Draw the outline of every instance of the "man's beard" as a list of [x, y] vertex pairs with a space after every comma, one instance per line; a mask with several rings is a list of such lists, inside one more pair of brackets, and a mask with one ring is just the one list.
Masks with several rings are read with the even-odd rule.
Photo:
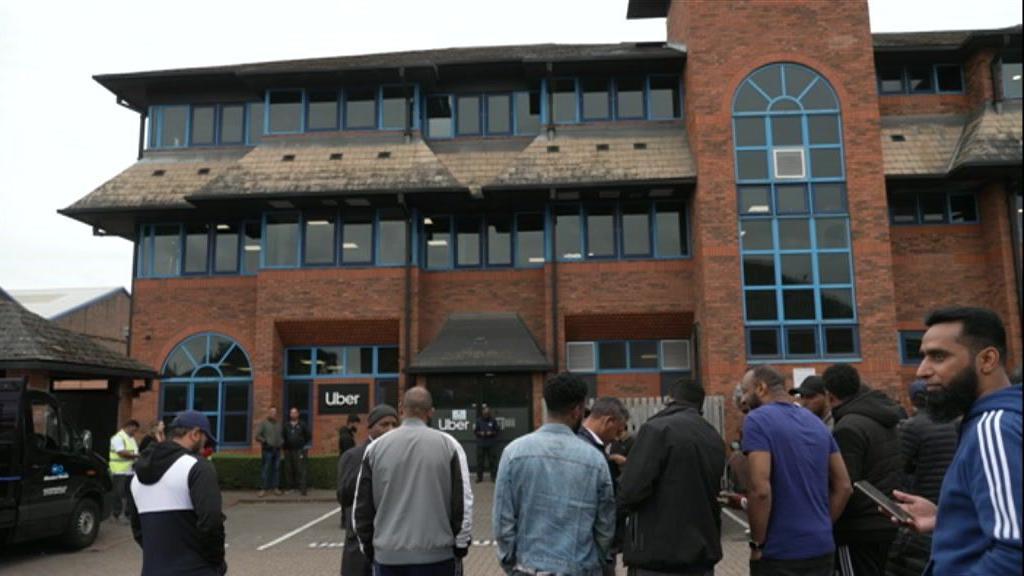
[[751, 394], [745, 399], [745, 403], [748, 409], [748, 412], [756, 409], [762, 405], [761, 399], [755, 394]]
[[927, 395], [927, 409], [934, 419], [943, 422], [948, 422], [966, 414], [977, 397], [978, 389], [978, 378], [973, 361], [969, 366], [957, 373], [947, 386], [936, 388], [929, 388]]

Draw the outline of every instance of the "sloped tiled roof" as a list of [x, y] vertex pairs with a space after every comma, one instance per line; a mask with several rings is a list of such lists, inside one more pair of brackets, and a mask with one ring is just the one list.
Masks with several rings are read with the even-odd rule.
[[873, 44], [876, 50], [939, 49], [948, 49], [952, 50], [960, 48], [971, 40], [988, 37], [994, 37], [1006, 34], [1021, 34], [1021, 24], [1009, 27], [994, 29], [957, 30], [902, 32], [876, 33], [872, 34]]
[[120, 376], [143, 379], [156, 377], [153, 370], [137, 361], [99, 345], [89, 337], [66, 329], [31, 312], [0, 290], [0, 367], [44, 368], [49, 366], [59, 371], [102, 376]]
[[650, 123], [632, 128], [623, 126], [593, 126], [561, 127], [552, 139], [543, 134], [537, 137], [515, 160], [511, 165], [488, 184], [487, 188], [529, 187], [533, 186], [606, 184], [689, 180], [697, 174], [682, 121], [660, 123]]
[[450, 372], [520, 372], [550, 370], [551, 365], [538, 346], [530, 331], [516, 313], [457, 313], [449, 316], [436, 338], [412, 360], [408, 370], [415, 373]]
[[961, 116], [891, 116], [882, 118], [881, 127], [881, 138], [886, 176], [941, 176], [947, 173], [964, 125], [965, 118]]
[[524, 138], [475, 141], [466, 146], [457, 140], [430, 142], [430, 147], [455, 178], [469, 188], [481, 187], [491, 182], [511, 164], [515, 161], [521, 152], [532, 142], [533, 138]]
[[7, 293], [23, 306], [34, 313], [51, 320], [83, 307], [120, 293], [128, 294], [123, 287], [89, 287], [83, 288], [34, 289], [30, 290], [8, 290]]
[[988, 106], [974, 115], [966, 125], [955, 157], [952, 162], [952, 169], [976, 165], [983, 166], [987, 165], [1014, 164], [1020, 165], [1022, 161], [1022, 121], [1021, 102], [1004, 102], [1002, 111], [998, 111], [992, 106]]

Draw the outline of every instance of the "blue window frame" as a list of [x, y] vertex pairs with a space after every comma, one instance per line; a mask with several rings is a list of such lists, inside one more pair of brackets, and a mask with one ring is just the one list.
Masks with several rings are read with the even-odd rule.
[[905, 365], [918, 365], [924, 359], [920, 352], [921, 343], [924, 335], [924, 331], [899, 331], [899, 340], [901, 363]]
[[302, 260], [301, 223], [301, 213], [294, 211], [286, 212], [268, 212], [263, 215], [262, 245], [261, 256], [262, 254], [261, 268], [292, 268], [299, 267]]
[[964, 92], [965, 81], [962, 66], [955, 63], [922, 63], [920, 64], [889, 64], [879, 66], [876, 73], [876, 79], [878, 92], [883, 95], [906, 94], [955, 94]]
[[311, 132], [316, 131], [331, 131], [338, 130], [340, 125], [342, 99], [338, 90], [328, 89], [311, 89], [306, 92], [304, 113], [306, 130]]
[[426, 117], [425, 121], [426, 135], [432, 139], [445, 139], [452, 138], [455, 134], [455, 111], [453, 98], [452, 94], [434, 94], [427, 97], [424, 109]]
[[684, 339], [662, 340], [607, 340], [566, 342], [566, 354], [571, 364], [568, 368], [571, 372], [598, 373], [681, 371], [686, 372], [691, 370], [691, 353], [689, 340]]
[[455, 109], [455, 116], [456, 134], [460, 136], [467, 135], [481, 135], [483, 132], [483, 98], [478, 94], [460, 94], [455, 97], [456, 106]]
[[398, 374], [397, 357], [398, 347], [391, 345], [348, 345], [344, 346], [312, 346], [290, 347], [285, 350], [285, 378], [314, 379], [371, 376], [394, 376]]
[[614, 111], [616, 119], [623, 120], [646, 118], [646, 78], [638, 76], [618, 78], [614, 79]]
[[262, 140], [266, 134], [265, 101], [259, 101], [257, 102], [251, 102], [246, 104], [246, 124], [245, 128], [246, 140], [247, 145], [255, 145]]
[[980, 222], [980, 217], [975, 194], [971, 192], [915, 191], [892, 191], [888, 195], [890, 223], [897, 226], [908, 225], [963, 224], [974, 224]]
[[344, 95], [344, 125], [346, 129], [373, 129], [377, 128], [378, 115], [377, 104], [378, 96], [377, 91], [372, 87], [353, 87], [345, 90]]
[[550, 118], [549, 122], [553, 124], [574, 124], [580, 121], [579, 91], [578, 80], [572, 77], [564, 77], [562, 78], [554, 78], [545, 83], [550, 94], [549, 100], [551, 108], [548, 112]]
[[612, 116], [612, 92], [610, 79], [605, 78], [584, 78], [579, 81], [580, 103], [580, 116], [584, 121], [603, 120], [610, 120]]
[[177, 413], [186, 410], [196, 410], [203, 413], [210, 419], [211, 427], [218, 439], [218, 447], [248, 446], [250, 442], [252, 395], [252, 371], [249, 357], [241, 346], [231, 338], [218, 333], [203, 333], [191, 336], [179, 343], [166, 359], [161, 375], [160, 388], [160, 417], [169, 424]]
[[826, 79], [804, 66], [788, 64], [772, 64], [755, 70], [738, 86], [733, 102], [733, 119], [740, 247], [748, 358], [798, 360], [824, 358], [855, 358], [859, 351], [850, 228], [846, 200], [841, 117], [838, 100]]
[[559, 261], [648, 258], [665, 259], [686, 258], [690, 254], [686, 207], [682, 201], [627, 201], [618, 202], [572, 203], [556, 204], [553, 208], [556, 253]]
[[275, 90], [268, 90], [266, 94], [266, 125], [266, 134], [293, 134], [305, 131], [305, 91], [301, 89], [279, 89]]
[[150, 106], [149, 116], [150, 120], [149, 143], [150, 148], [182, 148], [189, 146], [189, 136], [191, 129], [191, 114], [189, 105]]
[[681, 80], [678, 75], [652, 75], [647, 77], [647, 99], [646, 107], [648, 118], [653, 120], [681, 118], [682, 114], [682, 93]]
[[180, 276], [182, 271], [182, 251], [183, 241], [181, 224], [144, 224], [140, 226], [140, 239], [138, 243], [138, 262], [137, 275], [141, 278], [162, 278]]
[[457, 268], [527, 268], [542, 267], [546, 260], [546, 230], [544, 214], [536, 211], [510, 214], [467, 215], [431, 214], [418, 218], [420, 243], [418, 248], [420, 255], [419, 261], [429, 270], [447, 270]]

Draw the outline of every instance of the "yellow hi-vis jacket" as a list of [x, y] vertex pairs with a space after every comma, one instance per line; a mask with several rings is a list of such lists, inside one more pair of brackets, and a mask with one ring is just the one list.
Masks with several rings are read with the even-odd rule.
[[109, 453], [109, 466], [111, 474], [116, 475], [128, 475], [132, 474], [133, 459], [122, 458], [114, 448], [114, 440], [120, 438], [123, 442], [123, 451], [128, 451], [138, 454], [138, 448], [134, 438], [123, 430], [121, 430], [111, 438], [111, 447]]

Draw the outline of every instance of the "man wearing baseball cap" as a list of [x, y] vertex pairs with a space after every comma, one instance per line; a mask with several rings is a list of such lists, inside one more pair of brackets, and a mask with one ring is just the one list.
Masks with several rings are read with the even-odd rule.
[[154, 445], [137, 460], [129, 497], [133, 536], [143, 550], [142, 576], [221, 576], [226, 573], [224, 517], [216, 472], [212, 464], [200, 455], [204, 447], [216, 443], [207, 416], [196, 411], [189, 410], [179, 413], [167, 428], [165, 441]]
[[820, 418], [830, 431], [833, 429], [834, 422], [829, 403], [825, 394], [826, 391], [823, 379], [819, 376], [814, 375], [806, 377], [799, 387], [794, 388], [789, 391], [790, 395], [797, 397], [799, 403]]

